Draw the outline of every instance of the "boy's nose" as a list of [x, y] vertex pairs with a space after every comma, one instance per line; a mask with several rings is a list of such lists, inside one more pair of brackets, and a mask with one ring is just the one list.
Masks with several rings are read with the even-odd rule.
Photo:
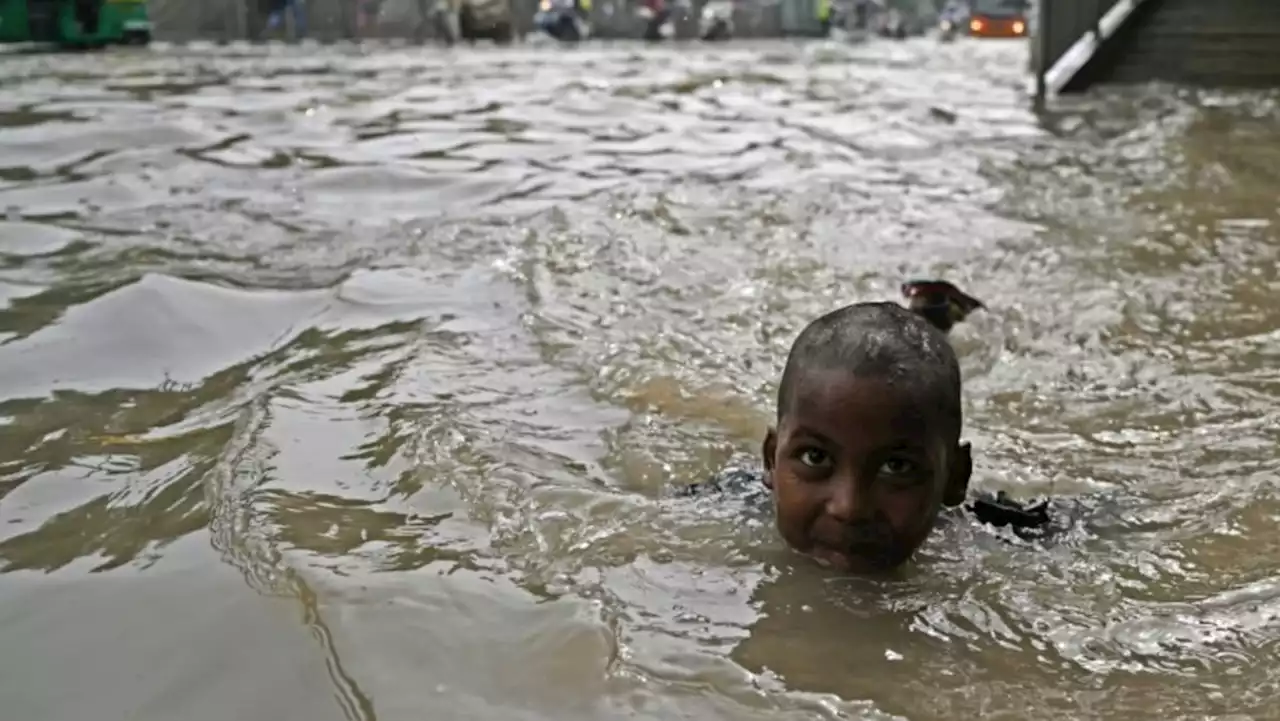
[[826, 511], [829, 516], [844, 522], [852, 522], [857, 520], [865, 514], [863, 492], [855, 477], [847, 476], [835, 480], [832, 486], [832, 492], [827, 500]]

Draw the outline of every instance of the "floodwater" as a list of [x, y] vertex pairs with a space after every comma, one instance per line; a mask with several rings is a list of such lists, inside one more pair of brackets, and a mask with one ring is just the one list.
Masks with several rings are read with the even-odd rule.
[[[1280, 125], [1275, 97], [1153, 88], [1107, 91], [1035, 117], [1026, 102], [1023, 43], [914, 41], [845, 47], [827, 43], [561, 49], [158, 48], [146, 53], [0, 57], [0, 708], [14, 721], [765, 719], [1280, 719], [1280, 309]], [[975, 487], [1057, 495], [1073, 510], [1071, 531], [1050, 545], [1026, 545], [962, 520], [940, 530], [900, 578], [842, 579], [786, 552], [763, 519], [731, 501], [671, 499], [671, 488], [754, 459], [785, 348], [805, 321], [843, 302], [892, 297], [901, 278], [947, 276], [991, 306], [954, 335], [967, 379], [967, 436], [976, 450]]]

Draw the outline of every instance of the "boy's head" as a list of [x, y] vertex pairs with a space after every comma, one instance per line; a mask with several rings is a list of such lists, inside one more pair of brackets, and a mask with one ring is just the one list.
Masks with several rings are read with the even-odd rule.
[[767, 481], [775, 500], [778, 530], [789, 545], [826, 563], [853, 571], [888, 569], [905, 562], [926, 539], [941, 507], [959, 505], [965, 497], [971, 469], [969, 447], [959, 443], [962, 421], [960, 368], [946, 336], [913, 312], [891, 303], [859, 303], [828, 313], [805, 327], [791, 348], [779, 388], [776, 427], [769, 430], [762, 446]]

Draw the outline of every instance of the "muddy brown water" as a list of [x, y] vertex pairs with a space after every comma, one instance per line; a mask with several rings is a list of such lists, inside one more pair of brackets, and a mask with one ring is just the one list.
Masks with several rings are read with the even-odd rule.
[[[1279, 127], [1276, 96], [1155, 88], [1108, 91], [1033, 116], [1026, 101], [1022, 43], [749, 44], [715, 47], [538, 49], [172, 48], [82, 56], [0, 57], [0, 708], [14, 721], [529, 719], [1280, 719], [1280, 350]], [[803, 322], [840, 303], [892, 296], [901, 278], [947, 276], [991, 306], [955, 333], [967, 380], [967, 437], [976, 446], [976, 488], [1054, 494], [1076, 505], [1072, 530], [1050, 547], [1026, 546], [962, 521], [939, 531], [900, 579], [836, 577], [785, 551], [764, 519], [731, 502], [671, 500], [670, 488], [753, 460], [785, 349]]]

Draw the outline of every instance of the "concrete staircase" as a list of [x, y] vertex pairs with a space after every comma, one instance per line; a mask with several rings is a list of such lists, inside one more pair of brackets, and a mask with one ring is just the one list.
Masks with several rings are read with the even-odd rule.
[[1157, 80], [1212, 87], [1280, 87], [1280, 0], [1146, 0], [1070, 82], [1064, 91], [1079, 90], [1096, 83], [1136, 83]]

